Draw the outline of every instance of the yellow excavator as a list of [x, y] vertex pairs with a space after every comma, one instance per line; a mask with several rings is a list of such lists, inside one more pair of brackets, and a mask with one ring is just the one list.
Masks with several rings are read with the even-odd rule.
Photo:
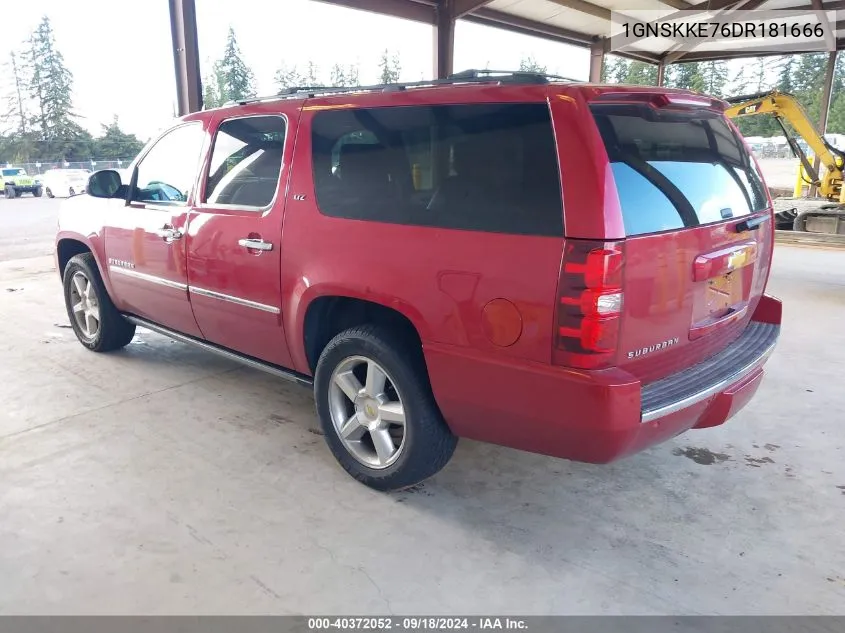
[[[776, 197], [773, 201], [779, 226], [791, 223], [794, 230], [827, 233], [845, 233], [845, 188], [843, 184], [843, 166], [845, 162], [845, 154], [828, 143], [811, 122], [805, 111], [793, 95], [776, 91], [727, 98], [730, 107], [725, 111], [726, 117], [733, 118], [763, 114], [771, 114], [780, 126], [793, 154], [800, 160], [798, 177], [792, 197]], [[822, 174], [817, 171], [786, 125], [784, 121], [802, 138], [823, 167]], [[817, 190], [818, 194], [812, 197], [802, 195], [805, 184], [809, 189], [808, 193]]]

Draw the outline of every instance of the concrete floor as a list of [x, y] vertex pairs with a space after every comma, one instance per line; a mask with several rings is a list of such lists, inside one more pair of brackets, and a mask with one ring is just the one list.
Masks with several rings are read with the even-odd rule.
[[[59, 284], [50, 258], [9, 259], [0, 263], [0, 607], [0, 614], [166, 613], [551, 614], [845, 614], [845, 431], [842, 426], [845, 395], [838, 372], [845, 370], [845, 252], [778, 245], [770, 290], [786, 301], [783, 340], [768, 367], [768, 376], [752, 404], [724, 427], [693, 432], [609, 467], [585, 465], [464, 441], [445, 471], [414, 491], [380, 495], [352, 481], [335, 463], [319, 434], [310, 392], [145, 331], [120, 353], [96, 356], [78, 345], [67, 325]], [[0, 234], [10, 205], [0, 200]], [[21, 200], [18, 209], [47, 202]]]

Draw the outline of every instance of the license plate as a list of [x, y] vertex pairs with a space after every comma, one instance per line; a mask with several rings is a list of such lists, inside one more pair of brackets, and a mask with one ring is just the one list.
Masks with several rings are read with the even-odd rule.
[[726, 312], [741, 300], [738, 294], [740, 284], [736, 283], [735, 277], [735, 273], [728, 273], [708, 280], [707, 291], [707, 311], [712, 315]]

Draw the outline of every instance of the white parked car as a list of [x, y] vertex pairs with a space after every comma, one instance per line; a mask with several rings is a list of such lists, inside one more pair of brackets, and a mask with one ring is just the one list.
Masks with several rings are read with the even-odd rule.
[[80, 169], [52, 169], [45, 172], [41, 177], [42, 184], [48, 197], [68, 197], [85, 192], [89, 176], [91, 175], [91, 171]]

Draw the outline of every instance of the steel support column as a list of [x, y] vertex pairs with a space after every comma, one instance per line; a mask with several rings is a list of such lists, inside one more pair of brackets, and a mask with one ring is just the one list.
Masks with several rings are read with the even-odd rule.
[[454, 33], [455, 27], [454, 8], [452, 0], [442, 0], [436, 8], [434, 34], [434, 66], [433, 71], [436, 79], [445, 79], [453, 73], [454, 46]]
[[597, 38], [591, 43], [590, 50], [590, 58], [589, 81], [593, 83], [599, 83], [601, 80], [605, 51], [605, 42], [604, 38]]
[[660, 87], [664, 85], [665, 81], [665, 62], [662, 58], [657, 65], [657, 86]]
[[[826, 68], [821, 101], [820, 106], [819, 131], [822, 136], [825, 134], [832, 95], [832, 89], [837, 58], [837, 51], [829, 52]], [[820, 166], [820, 158], [816, 156], [813, 163], [817, 174]], [[811, 187], [810, 192], [811, 197], [816, 195], [816, 187]]]
[[176, 81], [178, 115], [183, 115], [200, 110], [202, 106], [202, 91], [200, 75], [195, 0], [169, 0], [172, 44]]

